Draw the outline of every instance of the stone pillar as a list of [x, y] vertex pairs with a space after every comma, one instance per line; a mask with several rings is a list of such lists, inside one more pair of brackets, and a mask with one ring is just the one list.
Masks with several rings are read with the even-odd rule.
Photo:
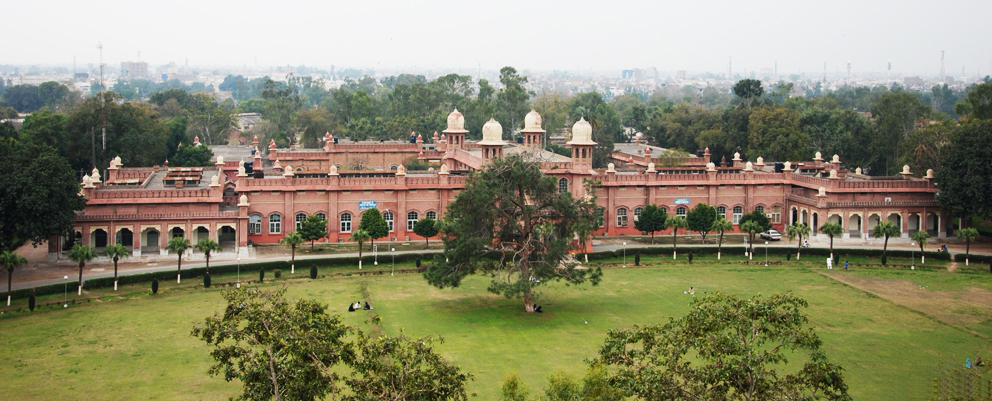
[[139, 224], [135, 224], [135, 225], [131, 227], [133, 235], [133, 244], [132, 256], [140, 258], [142, 256], [141, 249], [142, 244], [141, 237], [141, 230]]

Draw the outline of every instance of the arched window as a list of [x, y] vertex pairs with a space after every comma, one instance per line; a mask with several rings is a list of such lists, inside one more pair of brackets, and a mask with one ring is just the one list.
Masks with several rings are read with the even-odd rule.
[[687, 209], [684, 207], [678, 207], [676, 211], [676, 216], [682, 217], [685, 218], [687, 214]]
[[621, 208], [617, 210], [617, 226], [620, 227], [625, 227], [628, 225], [628, 221], [627, 210], [626, 208]]
[[262, 216], [258, 215], [252, 215], [249, 220], [249, 234], [261, 234]]
[[274, 214], [269, 217], [269, 234], [277, 234], [281, 233], [281, 216], [277, 214]]
[[326, 222], [327, 218], [327, 217], [325, 214], [321, 213], [317, 213], [316, 216], [318, 219], [323, 220]]
[[559, 193], [567, 193], [569, 189], [568, 190], [569, 183], [567, 179], [565, 178], [560, 178], [558, 182], [558, 189]]
[[605, 208], [601, 207], [597, 207], [596, 209], [596, 213], [598, 220], [605, 223]]
[[413, 231], [415, 225], [419, 219], [418, 213], [416, 212], [408, 212], [407, 223], [407, 231]]
[[388, 231], [392, 232], [393, 230], [394, 232], [394, 217], [392, 213], [390, 212], [384, 212], [382, 216], [383, 216], [383, 218], [386, 222], [388, 227]]
[[306, 220], [307, 216], [303, 213], [300, 213], [295, 216], [295, 228], [296, 230], [300, 230], [302, 223]]
[[742, 217], [743, 213], [743, 208], [740, 206], [735, 206], [733, 209], [733, 224], [739, 224], [740, 218]]
[[668, 214], [667, 208], [660, 208], [661, 213], [665, 215], [666, 217]]
[[643, 208], [637, 207], [639, 208], [635, 208], [634, 211], [635, 220], [639, 217], [643, 210]]
[[755, 211], [759, 212], [760, 213], [765, 214], [765, 210], [764, 207], [759, 205], [755, 207]]
[[352, 215], [349, 213], [343, 213], [340, 217], [340, 232], [352, 232]]
[[718, 206], [720, 207], [717, 207], [717, 215], [721, 218], [726, 219], [726, 207], [722, 206]]
[[426, 218], [430, 219], [437, 220], [437, 213], [433, 211], [430, 211], [426, 213]]

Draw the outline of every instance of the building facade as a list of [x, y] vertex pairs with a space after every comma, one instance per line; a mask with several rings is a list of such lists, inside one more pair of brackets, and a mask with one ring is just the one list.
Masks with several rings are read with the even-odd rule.
[[[640, 235], [633, 224], [643, 207], [654, 203], [671, 215], [684, 215], [699, 203], [711, 205], [736, 228], [740, 217], [757, 209], [769, 216], [774, 228], [780, 231], [793, 222], [808, 223], [814, 232], [826, 222], [838, 223], [846, 230], [843, 239], [867, 240], [878, 223], [888, 220], [901, 228], [903, 238], [918, 230], [926, 230], [937, 238], [947, 237], [949, 224], [936, 203], [932, 170], [916, 178], [906, 166], [899, 177], [872, 177], [844, 168], [838, 155], [826, 162], [818, 152], [810, 162], [765, 163], [760, 157], [752, 163], [738, 156], [717, 168], [708, 152], [678, 160], [659, 160], [662, 149], [641, 143], [619, 144], [607, 169], [592, 169], [592, 126], [584, 120], [574, 123], [568, 143], [571, 158], [542, 150], [544, 132], [539, 114], [533, 111], [526, 116], [522, 144], [503, 141], [501, 125], [493, 119], [484, 126], [482, 141], [467, 141], [463, 115], [456, 110], [448, 116], [446, 129], [427, 143], [417, 134], [407, 142], [355, 143], [325, 135], [322, 149], [279, 149], [271, 142], [263, 156], [257, 138], [251, 146], [219, 149], [214, 168], [124, 168], [120, 158], [113, 159], [103, 178], [97, 170], [83, 179], [82, 190], [88, 205], [77, 219], [75, 237], [51, 241], [50, 258], [60, 258], [59, 251], [75, 241], [100, 248], [114, 241], [132, 248], [136, 257], [164, 256], [168, 239], [181, 235], [194, 242], [207, 237], [219, 242], [224, 250], [218, 257], [250, 254], [250, 244], [275, 244], [310, 215], [327, 220], [327, 243], [346, 242], [368, 208], [378, 207], [390, 228], [386, 242], [423, 240], [413, 232], [414, 223], [423, 218], [442, 218], [448, 206], [465, 187], [469, 172], [485, 167], [494, 158], [519, 154], [540, 164], [545, 174], [557, 178], [560, 190], [581, 197], [594, 190], [605, 221], [596, 237]], [[431, 166], [429, 170], [407, 171], [404, 165], [412, 159]]]

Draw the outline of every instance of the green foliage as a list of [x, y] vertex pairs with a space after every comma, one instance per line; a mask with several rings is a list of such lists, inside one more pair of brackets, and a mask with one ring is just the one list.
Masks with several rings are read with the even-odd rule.
[[799, 114], [790, 110], [782, 108], [759, 108], [752, 110], [748, 127], [749, 135], [747, 157], [751, 158], [764, 157], [770, 160], [808, 160], [811, 150], [812, 142], [810, 137], [799, 129]]
[[900, 227], [888, 221], [886, 221], [878, 224], [872, 233], [873, 238], [884, 238], [883, 252], [882, 256], [883, 260], [883, 264], [885, 264], [884, 260], [887, 252], [887, 244], [890, 237], [898, 237], [900, 234]]
[[209, 263], [212, 252], [221, 252], [222, 250], [221, 246], [215, 241], [209, 238], [203, 238], [198, 241], [194, 248], [204, 254], [206, 262], [206, 271], [209, 275]]
[[204, 288], [210, 288], [211, 284], [211, 277], [209, 273], [208, 273], [203, 276], [203, 282]]
[[716, 220], [716, 210], [715, 208], [704, 203], [700, 203], [687, 213], [686, 220], [688, 229], [694, 231], [699, 232], [705, 243], [705, 238], [712, 228], [713, 224]]
[[374, 240], [386, 237], [389, 233], [389, 229], [388, 225], [377, 208], [374, 208], [367, 210], [362, 214], [359, 229], [364, 230], [374, 244]]
[[281, 278], [281, 270], [275, 270], [274, 272], [274, 276], [276, 279]]
[[153, 294], [157, 294], [159, 289], [159, 281], [156, 279], [154, 279], [151, 284], [152, 295]]
[[0, 169], [5, 172], [3, 182], [0, 186], [0, 235], [0, 250], [13, 250], [25, 241], [30, 241], [36, 245], [48, 240], [51, 236], [63, 234], [72, 228], [76, 217], [76, 212], [83, 210], [86, 201], [79, 193], [79, 185], [71, 168], [58, 154], [48, 147], [20, 143], [11, 139], [1, 139], [0, 144]]
[[360, 228], [355, 230], [350, 237], [349, 241], [357, 242], [358, 246], [359, 254], [359, 259], [361, 258], [363, 247], [364, 242], [369, 240], [372, 238], [368, 234], [368, 232]]
[[29, 298], [28, 303], [29, 310], [33, 312], [36, 306], [36, 297], [35, 295], [31, 295]]
[[529, 395], [529, 391], [526, 385], [520, 381], [518, 375], [514, 373], [507, 376], [503, 382], [500, 401], [526, 401]]
[[912, 234], [911, 239], [917, 243], [920, 248], [921, 253], [924, 252], [924, 248], [928, 242], [931, 237], [925, 230], [920, 230]]
[[260, 269], [262, 270], [259, 270], [259, 283], [264, 283], [265, 271], [264, 269]]
[[759, 233], [765, 231], [758, 221], [752, 219], [752, 220], [745, 221], [741, 220], [740, 224], [738, 226], [739, 230], [744, 233], [748, 234], [748, 245], [750, 249], [749, 252], [753, 252], [753, 248], [755, 240], [755, 236]]
[[177, 268], [177, 272], [181, 277], [181, 268], [182, 258], [185, 252], [191, 248], [191, 245], [188, 239], [181, 237], [172, 237], [167, 244], [167, 250], [176, 254], [178, 259]]
[[640, 266], [640, 255], [639, 253], [635, 255], [635, 266]]
[[428, 283], [439, 288], [457, 287], [466, 276], [477, 272], [494, 276], [488, 291], [509, 297], [523, 296], [528, 312], [532, 309], [531, 295], [534, 288], [552, 281], [564, 280], [570, 284], [580, 284], [590, 280], [595, 286], [602, 278], [602, 270], [577, 270], [574, 265], [564, 263], [579, 224], [593, 224], [595, 218], [595, 199], [574, 199], [570, 193], [559, 193], [556, 178], [543, 175], [538, 165], [515, 155], [499, 159], [469, 177], [465, 188], [448, 208], [443, 237], [445, 248], [444, 255], [438, 255], [424, 276]]
[[635, 219], [634, 224], [635, 228], [640, 231], [649, 233], [654, 243], [654, 236], [655, 232], [664, 230], [666, 226], [667, 213], [656, 205], [647, 205], [641, 212], [639, 216]]
[[936, 172], [936, 181], [940, 189], [936, 196], [939, 206], [953, 217], [964, 217], [973, 215], [992, 216], [992, 203], [974, 201], [978, 199], [992, 199], [992, 180], [987, 179], [992, 176], [992, 163], [987, 162], [992, 159], [992, 120], [976, 120], [962, 124], [951, 137], [951, 141], [942, 159], [943, 168]]
[[750, 213], [744, 214], [739, 220], [738, 224], [742, 225], [747, 222], [754, 221], [757, 225], [758, 233], [766, 231], [771, 229], [772, 227], [771, 223], [769, 219], [762, 211], [755, 210]]
[[310, 215], [301, 224], [299, 229], [297, 231], [303, 240], [311, 243], [311, 249], [312, 249], [315, 241], [327, 236], [327, 221], [315, 215]]
[[665, 220], [665, 224], [666, 228], [671, 228], [673, 236], [673, 250], [677, 250], [677, 234], [679, 229], [684, 229], [688, 228], [688, 224], [685, 218], [680, 216], [674, 216]]
[[624, 133], [623, 127], [619, 116], [612, 106], [604, 101], [601, 94], [594, 92], [588, 92], [574, 97], [568, 101], [570, 121], [577, 121], [584, 117], [594, 129], [592, 138], [598, 145], [593, 149], [592, 162], [594, 168], [605, 168], [610, 161], [615, 142], [626, 142], [628, 139]]
[[797, 245], [797, 259], [800, 257], [803, 240], [804, 238], [808, 238], [811, 232], [811, 228], [807, 225], [803, 223], [795, 223], [785, 228], [787, 237], [791, 240], [798, 238]]
[[28, 263], [25, 258], [14, 252], [5, 250], [0, 255], [0, 262], [8, 272], [8, 296], [11, 295], [12, 288], [11, 286], [13, 272], [18, 266]]
[[[664, 324], [611, 330], [593, 363], [610, 369], [610, 382], [626, 396], [649, 400], [662, 399], [711, 399], [734, 400], [763, 399], [809, 399], [850, 400], [841, 367], [828, 361], [826, 354], [820, 349], [822, 342], [808, 324], [808, 319], [803, 309], [808, 307], [807, 302], [789, 293], [767, 297], [757, 296], [746, 299], [718, 293], [694, 299], [687, 314]], [[801, 360], [798, 371], [785, 364]]]
[[113, 261], [114, 265], [114, 277], [116, 281], [118, 272], [118, 261], [123, 258], [131, 257], [131, 253], [125, 246], [118, 244], [109, 244], [105, 249], [104, 253]]
[[[433, 338], [411, 340], [406, 337], [374, 336], [355, 330], [357, 339], [349, 343], [346, 336], [352, 329], [342, 324], [339, 317], [328, 315], [326, 305], [302, 299], [292, 303], [285, 299], [285, 289], [268, 293], [257, 289], [237, 289], [223, 292], [228, 305], [225, 313], [206, 318], [203, 326], [194, 327], [192, 334], [213, 347], [211, 355], [216, 362], [209, 370], [210, 375], [222, 375], [227, 380], [238, 379], [243, 385], [242, 399], [319, 399], [331, 394], [334, 399], [341, 395], [345, 400], [388, 399], [467, 400], [464, 383], [472, 377], [463, 373], [433, 351]], [[346, 378], [338, 373], [339, 366], [348, 366], [352, 372]]]
[[877, 128], [877, 140], [883, 145], [879, 147], [883, 159], [877, 167], [882, 174], [889, 174], [897, 171], [898, 167], [895, 159], [899, 153], [898, 149], [904, 138], [908, 137], [915, 129], [915, 123], [930, 116], [931, 112], [930, 108], [920, 102], [919, 98], [911, 93], [903, 92], [883, 95], [871, 107], [871, 112]]
[[[65, 146], [68, 150], [68, 160], [74, 169], [84, 169], [88, 171], [97, 165], [105, 168], [111, 157], [120, 156], [125, 165], [135, 167], [161, 165], [174, 149], [169, 147], [172, 134], [150, 105], [143, 103], [123, 102], [121, 96], [108, 92], [103, 92], [98, 96], [86, 99], [78, 109], [68, 118]], [[106, 150], [102, 150], [102, 138], [101, 129], [105, 117], [106, 125]], [[94, 141], [97, 147], [91, 147]], [[96, 160], [93, 160], [94, 149]]]
[[976, 86], [968, 92], [964, 102], [958, 104], [955, 110], [957, 114], [962, 115], [966, 114], [973, 119], [981, 119], [988, 120], [992, 119], [992, 83], [985, 82]]
[[5, 89], [0, 97], [0, 106], [12, 107], [21, 113], [31, 113], [43, 107], [44, 103], [39, 94], [38, 87], [33, 85], [17, 85], [4, 88]]
[[310, 271], [310, 275], [309, 273], [311, 279], [316, 279], [318, 274], [317, 266], [315, 265], [313, 266], [311, 266]]
[[212, 159], [214, 155], [210, 148], [202, 145], [198, 146], [194, 146], [185, 144], [181, 144], [176, 152], [170, 160], [170, 167], [208, 167], [213, 165]]
[[966, 258], [970, 253], [970, 244], [979, 238], [979, 233], [976, 228], [970, 227], [972, 228], [966, 228], [960, 229], [957, 233], [957, 238], [966, 240], [966, 250], [965, 254]]
[[572, 377], [563, 372], [557, 372], [548, 377], [548, 383], [545, 388], [545, 392], [543, 400], [550, 401], [578, 401], [582, 400], [582, 388], [576, 380]]
[[523, 86], [528, 82], [528, 78], [523, 76], [518, 75], [517, 70], [512, 67], [508, 66], [502, 68], [500, 72], [500, 82], [502, 86], [497, 93], [498, 115], [503, 127], [504, 135], [512, 135], [516, 129], [521, 128], [524, 116], [529, 111], [528, 101], [531, 95]]
[[414, 233], [425, 238], [425, 247], [429, 247], [429, 238], [438, 235], [440, 227], [440, 221], [429, 218], [419, 220], [414, 226]]
[[545, 150], [549, 151], [562, 156], [569, 157], [573, 156], [571, 150], [563, 146], [553, 143], [549, 142], [545, 148]]
[[746, 107], [750, 109], [754, 103], [760, 99], [764, 93], [761, 80], [743, 79], [735, 84], [732, 89], [734, 94], [738, 97], [740, 103], [739, 103], [738, 107]]
[[714, 221], [710, 229], [711, 232], [719, 233], [718, 242], [718, 250], [717, 248], [718, 255], [722, 250], [722, 245], [723, 239], [725, 232], [733, 230], [733, 224], [725, 219], [725, 218], [721, 216]]
[[67, 156], [66, 137], [66, 132], [68, 120], [68, 116], [61, 114], [56, 114], [47, 110], [33, 113], [27, 117], [25, 119], [20, 132], [20, 137], [23, 142], [38, 145], [46, 145], [51, 147], [57, 151], [63, 157]]

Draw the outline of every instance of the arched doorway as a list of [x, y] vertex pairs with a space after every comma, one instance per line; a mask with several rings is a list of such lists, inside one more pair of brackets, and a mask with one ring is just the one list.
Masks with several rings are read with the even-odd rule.
[[808, 212], [804, 210], [801, 215], [802, 215], [802, 218], [801, 223], [807, 225], [808, 225], [809, 222], [808, 217]]
[[813, 212], [812, 217], [811, 236], [816, 236], [818, 232], [818, 222], [819, 224], [818, 217], [818, 213]]
[[237, 238], [236, 231], [234, 228], [227, 226], [221, 226], [218, 237], [218, 242], [222, 248], [224, 252], [232, 252], [236, 251], [237, 243]]
[[118, 232], [115, 239], [116, 243], [122, 245], [126, 247], [133, 247], [133, 233], [130, 229], [126, 228], [121, 228]]
[[147, 228], [142, 231], [141, 236], [141, 252], [156, 252], [160, 250], [160, 232], [153, 228]]
[[182, 238], [185, 236], [185, 232], [182, 228], [178, 227], [174, 227], [170, 232], [171, 235], [170, 238]]
[[861, 237], [862, 227], [862, 220], [860, 215], [851, 215], [848, 220], [848, 231], [851, 236]]
[[870, 214], [867, 220], [867, 227], [869, 235], [873, 235], [875, 229], [881, 222], [881, 217], [877, 214]]
[[798, 220], [798, 211], [796, 208], [792, 208], [791, 218], [789, 223], [791, 224], [789, 225], [795, 224]]
[[91, 237], [91, 243], [94, 248], [105, 248], [108, 244], [108, 232], [102, 229], [97, 229], [92, 232]]
[[193, 234], [193, 238], [191, 238], [191, 244], [194, 245], [200, 241], [205, 239], [209, 239], [209, 231], [206, 227], [200, 226], [196, 228]]
[[927, 233], [933, 237], [937, 237], [940, 225], [940, 217], [935, 213], [928, 213], [926, 219], [926, 229]]

